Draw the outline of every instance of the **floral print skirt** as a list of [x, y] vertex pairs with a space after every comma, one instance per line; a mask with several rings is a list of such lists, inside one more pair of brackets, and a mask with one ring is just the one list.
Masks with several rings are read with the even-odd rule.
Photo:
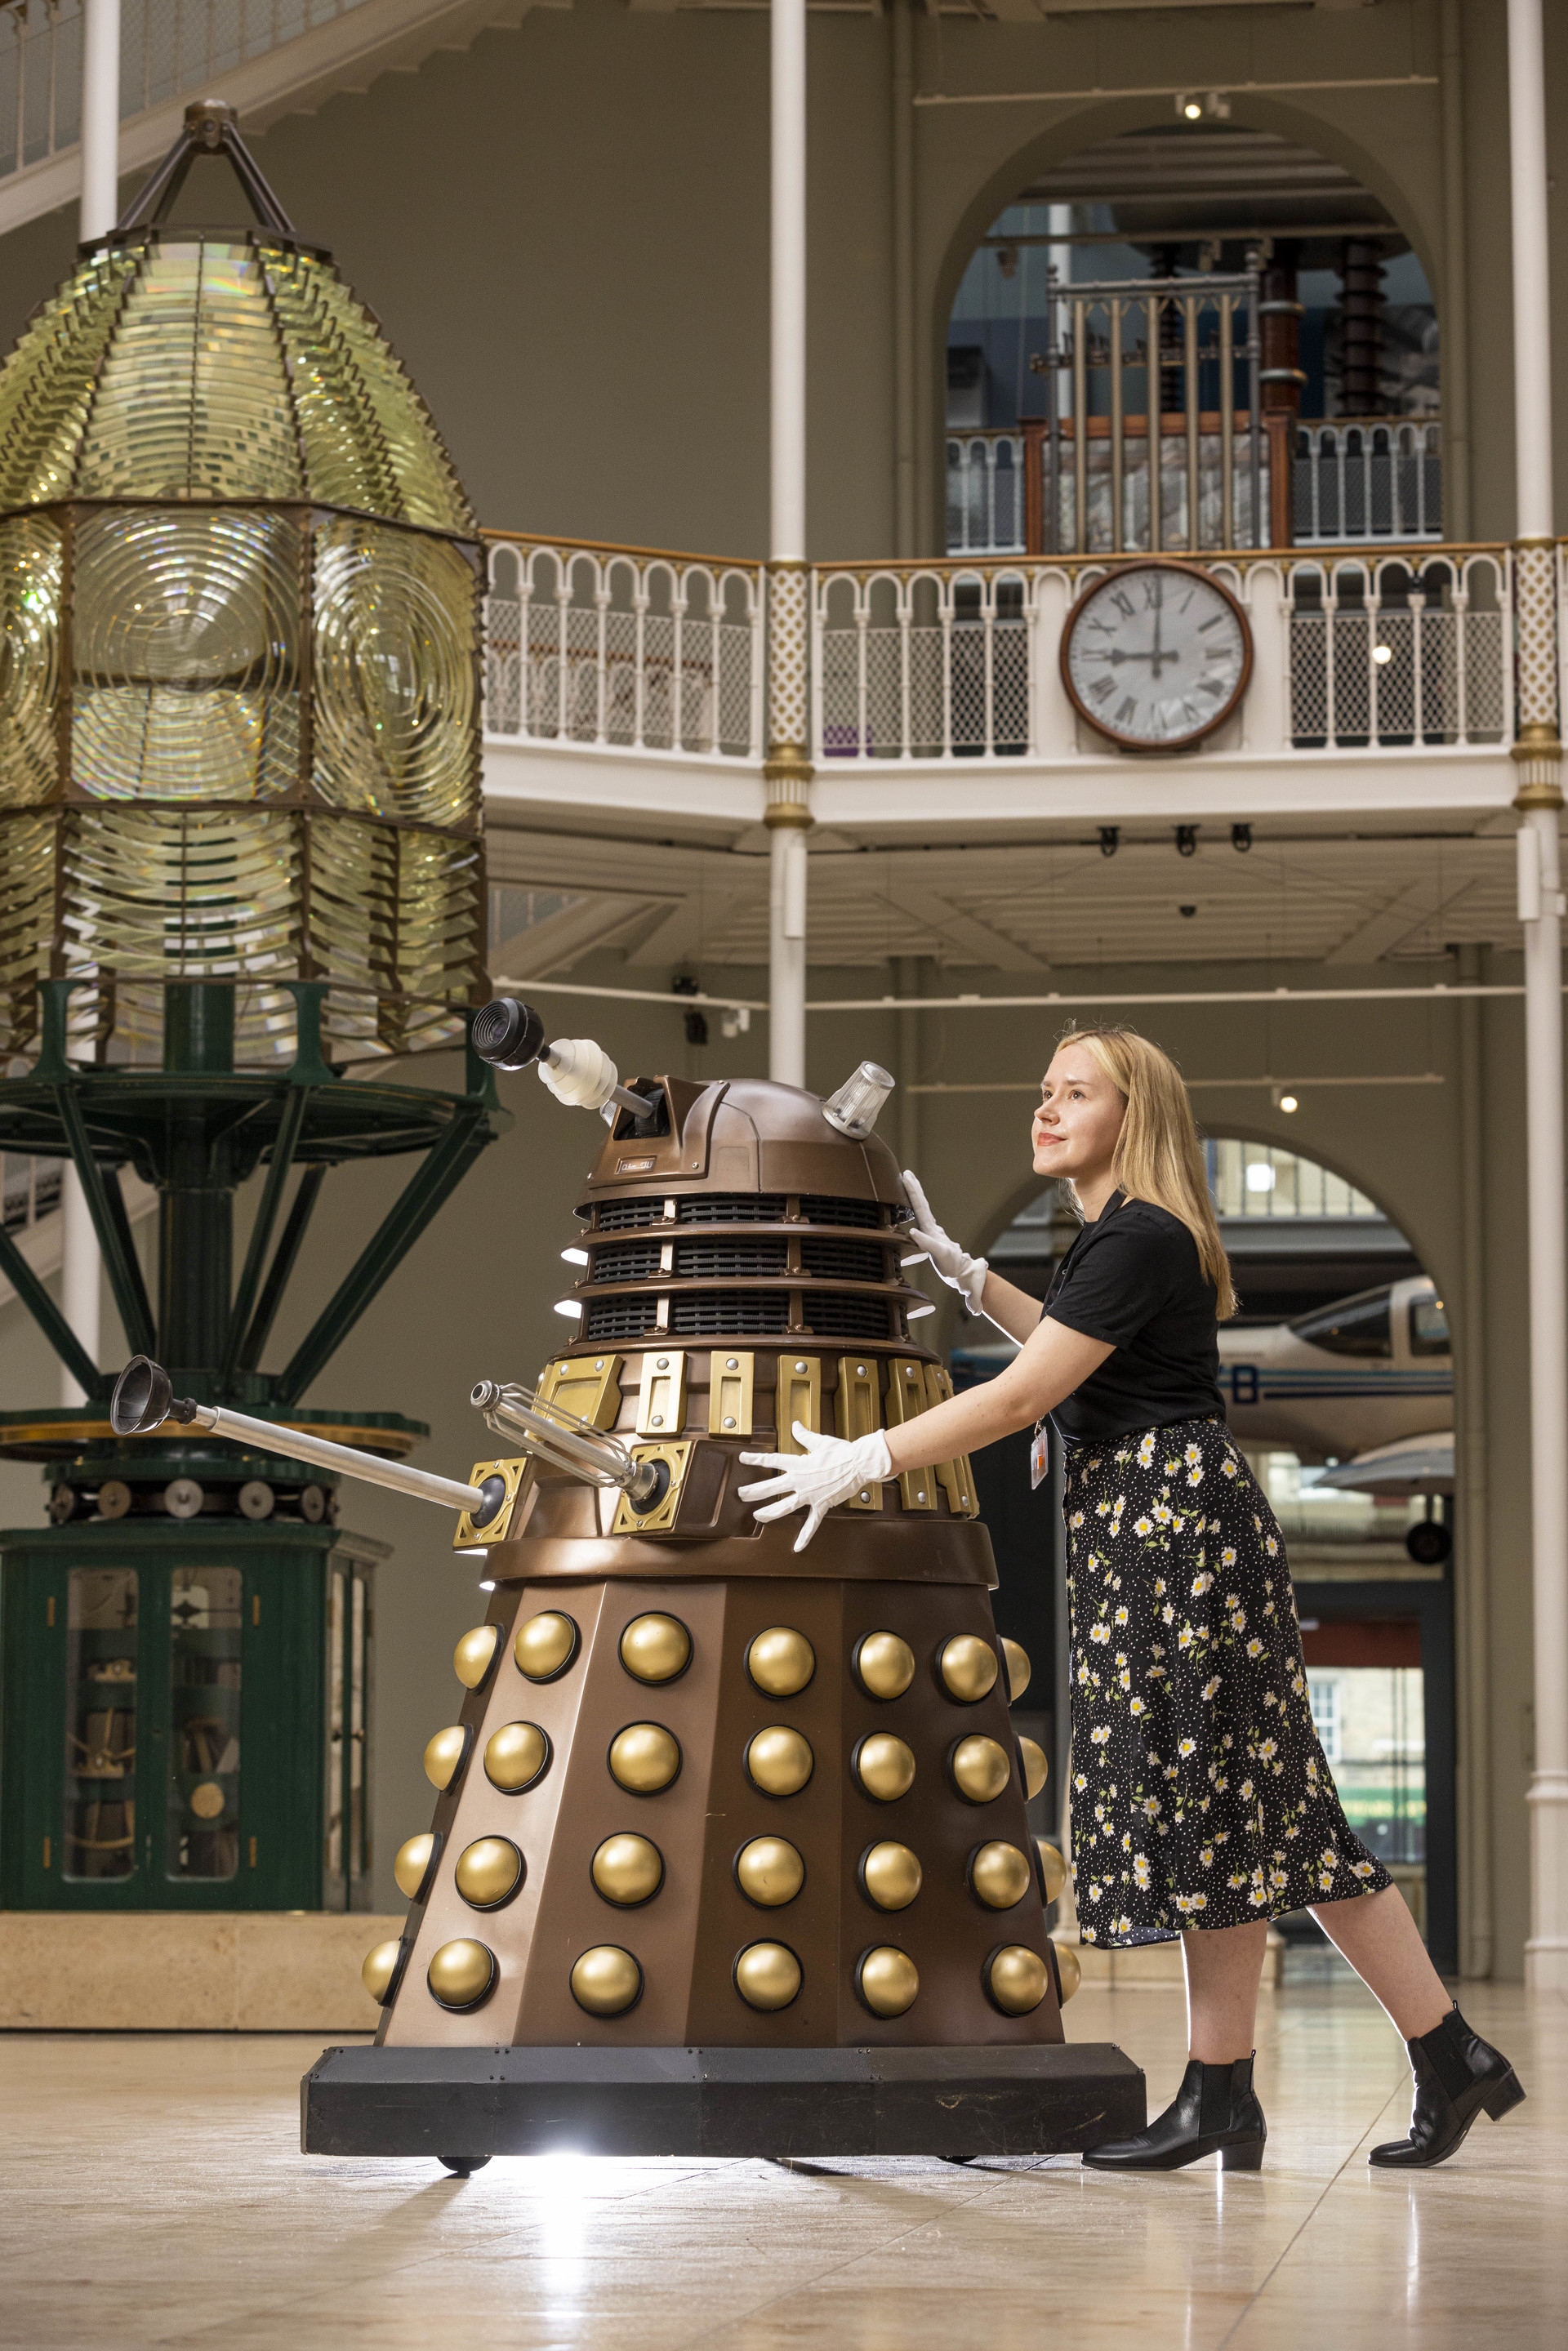
[[1388, 1886], [1393, 1880], [1350, 1830], [1314, 1729], [1283, 1540], [1269, 1504], [1223, 1423], [1181, 1422], [1097, 1444], [1067, 1447], [1065, 1480], [1071, 1664], [1071, 1838], [1076, 1900], [1082, 1940], [1113, 1948], [1168, 1939], [1193, 1928], [1225, 1928]]

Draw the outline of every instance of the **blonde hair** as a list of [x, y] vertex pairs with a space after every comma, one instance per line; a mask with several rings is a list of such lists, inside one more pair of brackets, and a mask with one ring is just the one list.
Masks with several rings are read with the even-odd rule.
[[1068, 1030], [1058, 1042], [1082, 1046], [1125, 1100], [1126, 1110], [1113, 1164], [1113, 1180], [1125, 1196], [1155, 1204], [1180, 1220], [1194, 1236], [1204, 1277], [1216, 1288], [1218, 1320], [1228, 1320], [1237, 1312], [1237, 1302], [1227, 1254], [1220, 1236], [1190, 1100], [1178, 1068], [1163, 1050], [1129, 1027], [1110, 1026]]

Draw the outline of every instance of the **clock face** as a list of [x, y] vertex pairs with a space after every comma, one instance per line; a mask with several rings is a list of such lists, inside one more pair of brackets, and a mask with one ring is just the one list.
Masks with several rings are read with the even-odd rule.
[[1120, 570], [1088, 590], [1070, 615], [1062, 641], [1062, 674], [1067, 691], [1083, 718], [1124, 748], [1173, 751], [1196, 742], [1220, 725], [1239, 703], [1249, 673], [1251, 651], [1248, 626], [1240, 606], [1224, 587], [1197, 568], [1173, 563], [1155, 563]]

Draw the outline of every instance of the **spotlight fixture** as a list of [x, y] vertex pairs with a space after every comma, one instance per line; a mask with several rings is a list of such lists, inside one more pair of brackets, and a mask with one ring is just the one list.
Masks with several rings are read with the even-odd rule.
[[1176, 108], [1177, 115], [1188, 121], [1196, 122], [1206, 118], [1216, 120], [1228, 120], [1231, 110], [1229, 99], [1221, 92], [1210, 90], [1201, 96], [1190, 91], [1176, 94]]
[[1252, 846], [1252, 829], [1249, 822], [1237, 822], [1232, 825], [1230, 837], [1233, 849], [1241, 854], [1249, 852]]
[[1200, 99], [1183, 93], [1176, 98], [1176, 110], [1179, 115], [1189, 120], [1196, 121], [1201, 119], [1203, 109]]
[[1178, 855], [1190, 859], [1197, 854], [1198, 825], [1195, 824], [1186, 824], [1176, 827], [1176, 844]]
[[1293, 1093], [1287, 1092], [1278, 1094], [1277, 1101], [1279, 1109], [1284, 1113], [1293, 1113], [1299, 1109], [1299, 1102], [1297, 1096]]
[[1103, 857], [1110, 858], [1114, 856], [1119, 846], [1119, 826], [1107, 825], [1099, 827], [1099, 846]]
[[1373, 661], [1379, 665], [1386, 664], [1393, 657], [1393, 648], [1386, 643], [1379, 643], [1373, 647]]

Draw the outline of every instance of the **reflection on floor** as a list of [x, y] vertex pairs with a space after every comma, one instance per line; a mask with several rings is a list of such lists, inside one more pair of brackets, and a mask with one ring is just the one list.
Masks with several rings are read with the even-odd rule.
[[[295, 2038], [78, 2039], [15, 2035], [0, 2040], [5, 2283], [0, 2343], [222, 2351], [1019, 2351], [1128, 2343], [1182, 2351], [1385, 2351], [1567, 2343], [1568, 2003], [1503, 1988], [1467, 1990], [1466, 2013], [1515, 2057], [1529, 2101], [1499, 2126], [1481, 2120], [1450, 2165], [1410, 2179], [1367, 2171], [1365, 2147], [1402, 2130], [1407, 2111], [1404, 2054], [1365, 1993], [1342, 1975], [1316, 1969], [1266, 1999], [1257, 2079], [1272, 2133], [1263, 2174], [1220, 2176], [1211, 2165], [1154, 2179], [1103, 2179], [1062, 2158], [1029, 2170], [981, 2171], [915, 2162], [854, 2165], [827, 2177], [751, 2164], [497, 2161], [464, 2184], [424, 2164], [351, 2164], [298, 2157], [297, 2079], [317, 2047]], [[1174, 1991], [1083, 1991], [1068, 2012], [1073, 2037], [1117, 2039], [1148, 2067], [1152, 2102], [1165, 2103], [1183, 2057], [1181, 2002]]]

